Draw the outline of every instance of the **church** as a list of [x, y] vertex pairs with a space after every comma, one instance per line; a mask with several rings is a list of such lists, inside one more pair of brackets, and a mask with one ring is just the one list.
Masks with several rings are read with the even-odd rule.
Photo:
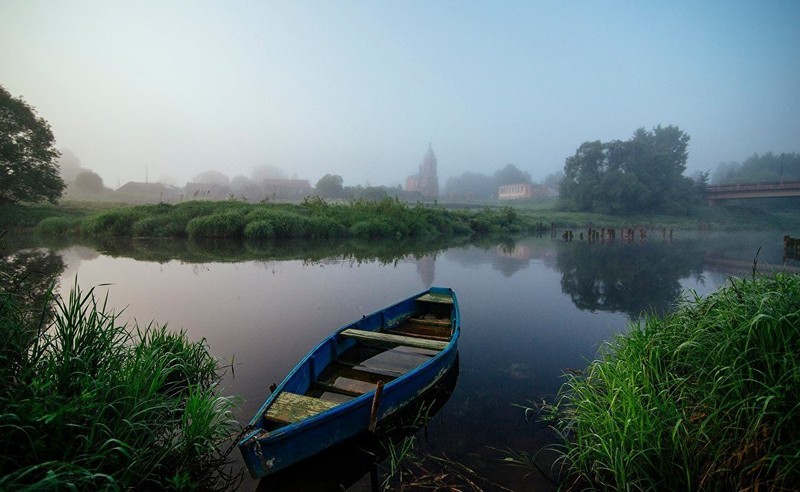
[[419, 174], [408, 176], [406, 180], [406, 191], [419, 191], [423, 197], [430, 198], [437, 198], [439, 194], [439, 189], [437, 173], [437, 159], [432, 149], [432, 145], [429, 144], [429, 148], [423, 159], [422, 163], [419, 167]]

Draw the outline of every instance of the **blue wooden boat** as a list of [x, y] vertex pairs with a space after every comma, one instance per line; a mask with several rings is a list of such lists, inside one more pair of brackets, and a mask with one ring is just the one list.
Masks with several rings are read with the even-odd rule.
[[335, 444], [354, 437], [412, 402], [445, 375], [456, 360], [458, 339], [460, 332], [460, 316], [456, 295], [450, 288], [433, 288], [385, 308], [335, 331], [304, 357], [270, 395], [248, 425], [249, 431], [237, 444], [253, 477], [263, 477], [310, 457]]

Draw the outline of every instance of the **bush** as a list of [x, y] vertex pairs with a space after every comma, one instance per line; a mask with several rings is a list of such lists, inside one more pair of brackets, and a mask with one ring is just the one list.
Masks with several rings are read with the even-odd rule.
[[144, 216], [140, 207], [125, 208], [115, 209], [92, 216], [84, 220], [81, 227], [81, 231], [96, 236], [116, 237], [131, 236], [133, 232], [133, 224], [138, 220]]
[[358, 222], [351, 227], [350, 231], [354, 236], [361, 237], [392, 237], [394, 230], [387, 220], [380, 218], [373, 218]]
[[267, 239], [275, 237], [275, 231], [270, 220], [255, 220], [247, 224], [244, 230], [244, 237], [248, 239]]
[[79, 220], [63, 217], [49, 217], [40, 222], [37, 227], [37, 232], [47, 236], [64, 237], [74, 233], [79, 232]]
[[133, 237], [143, 237], [152, 238], [154, 237], [165, 238], [187, 236], [186, 223], [179, 220], [172, 214], [167, 215], [163, 215], [148, 217], [138, 220], [133, 224], [132, 231]]
[[244, 233], [245, 223], [243, 215], [235, 211], [229, 211], [205, 216], [197, 217], [189, 221], [187, 225], [187, 232], [189, 237], [194, 238], [235, 238], [242, 237]]

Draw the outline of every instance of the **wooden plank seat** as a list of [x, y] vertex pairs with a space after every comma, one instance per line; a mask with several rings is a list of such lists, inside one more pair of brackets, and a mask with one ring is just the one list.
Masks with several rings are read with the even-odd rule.
[[351, 329], [341, 331], [341, 335], [356, 339], [363, 342], [390, 345], [400, 345], [417, 348], [441, 351], [447, 346], [448, 342], [418, 338], [409, 336], [397, 335], [381, 332], [376, 332]]
[[405, 320], [405, 322], [409, 323], [427, 325], [444, 327], [451, 328], [451, 321], [444, 319], [430, 319], [410, 317]]
[[423, 339], [434, 340], [448, 342], [452, 338], [448, 335], [441, 334], [428, 332], [421, 332], [412, 328], [408, 328], [400, 327], [401, 328], [392, 329], [391, 332], [393, 334], [412, 337]]
[[288, 392], [281, 392], [268, 408], [264, 415], [265, 419], [284, 424], [290, 424], [312, 416], [335, 407], [338, 403]]
[[443, 293], [445, 294], [433, 293], [430, 292], [416, 298], [417, 301], [436, 303], [445, 304], [453, 304], [453, 299], [451, 294]]

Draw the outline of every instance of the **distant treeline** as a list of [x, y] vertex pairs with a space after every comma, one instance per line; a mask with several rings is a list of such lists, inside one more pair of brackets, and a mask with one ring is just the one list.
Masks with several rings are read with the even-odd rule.
[[438, 237], [493, 233], [510, 234], [536, 231], [544, 227], [527, 220], [510, 207], [494, 210], [486, 209], [476, 212], [446, 210], [420, 204], [413, 206], [388, 198], [378, 201], [359, 200], [345, 204], [332, 204], [318, 198], [308, 198], [301, 205], [283, 204], [251, 204], [234, 201], [211, 202], [193, 201], [173, 205], [165, 203], [115, 208], [93, 214], [83, 218], [59, 217], [46, 218], [39, 223], [38, 230], [43, 234], [56, 236], [77, 235], [92, 237], [153, 237], [230, 238], [262, 239], [281, 238], [382, 237], [396, 238], [415, 237]]
[[730, 162], [720, 163], [711, 177], [711, 184], [728, 184], [761, 183], [787, 181], [800, 181], [800, 153], [786, 153], [776, 154], [769, 152], [762, 155], [754, 154], [743, 162]]

